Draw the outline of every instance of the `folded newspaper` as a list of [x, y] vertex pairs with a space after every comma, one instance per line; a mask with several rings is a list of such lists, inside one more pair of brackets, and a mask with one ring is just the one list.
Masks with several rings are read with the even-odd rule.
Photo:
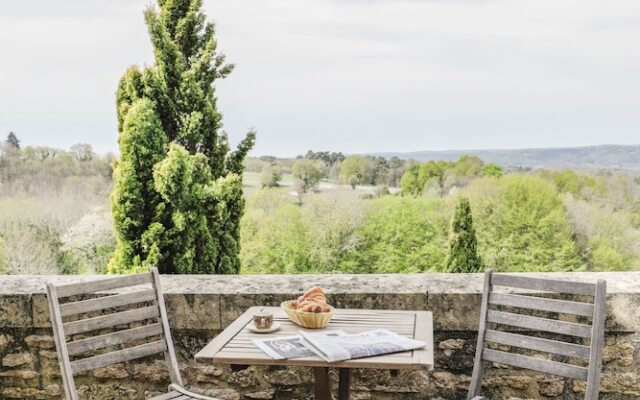
[[311, 357], [317, 355], [329, 362], [341, 361], [381, 355], [417, 349], [426, 346], [424, 342], [410, 339], [387, 330], [373, 330], [350, 335], [340, 330], [333, 330], [314, 333], [299, 331], [299, 334], [290, 336], [261, 339], [254, 339], [254, 343], [268, 355], [274, 359], [283, 359]]

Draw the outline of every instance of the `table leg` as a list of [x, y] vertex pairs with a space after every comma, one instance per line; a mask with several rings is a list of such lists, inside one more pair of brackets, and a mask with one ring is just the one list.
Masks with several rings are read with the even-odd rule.
[[339, 381], [338, 400], [349, 400], [350, 394], [351, 368], [339, 368]]
[[315, 400], [332, 400], [330, 389], [330, 385], [328, 371], [329, 373], [329, 368], [325, 367], [313, 367], [314, 374], [315, 386]]

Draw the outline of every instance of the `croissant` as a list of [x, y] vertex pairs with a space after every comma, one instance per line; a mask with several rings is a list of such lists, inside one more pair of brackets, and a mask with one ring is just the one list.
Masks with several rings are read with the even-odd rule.
[[301, 311], [318, 313], [321, 312], [326, 312], [330, 311], [330, 307], [325, 303], [319, 303], [308, 301], [299, 304], [297, 310]]
[[330, 306], [327, 303], [327, 299], [322, 288], [316, 286], [311, 288], [308, 290], [296, 300], [291, 302], [291, 308], [301, 311], [318, 313], [323, 312], [327, 312], [331, 310]]
[[302, 295], [297, 299], [300, 301], [304, 301], [302, 300], [313, 298], [313, 299], [317, 299], [319, 301], [325, 301], [326, 303], [326, 297], [322, 288], [316, 286], [308, 290]]

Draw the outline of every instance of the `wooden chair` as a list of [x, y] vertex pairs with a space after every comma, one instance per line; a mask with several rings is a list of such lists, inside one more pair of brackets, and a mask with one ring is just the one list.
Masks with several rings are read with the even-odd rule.
[[[604, 341], [604, 328], [606, 308], [606, 281], [598, 280], [596, 284], [523, 277], [512, 275], [494, 274], [489, 269], [485, 274], [478, 338], [472, 377], [467, 399], [485, 399], [479, 396], [484, 368], [484, 362], [494, 362], [580, 380], [586, 381], [586, 389], [585, 400], [597, 400], [598, 396]], [[518, 348], [557, 355], [588, 361], [588, 367], [562, 362], [542, 359], [484, 347], [486, 342]], [[518, 294], [509, 294], [492, 290], [495, 286], [506, 287], [593, 297], [593, 302], [566, 301]], [[590, 318], [591, 324], [561, 321], [556, 319], [534, 317], [516, 313], [517, 309], [538, 310], [561, 314], [568, 314]], [[522, 329], [529, 331], [541, 331], [586, 339], [589, 345], [547, 339], [523, 334]], [[516, 333], [497, 329], [503, 326], [522, 328]], [[510, 308], [502, 311], [494, 308], [505, 306]]]
[[[94, 281], [57, 286], [49, 283], [47, 289], [53, 331], [67, 400], [77, 400], [78, 396], [75, 387], [74, 376], [105, 366], [162, 353], [167, 361], [171, 383], [168, 393], [153, 397], [152, 400], [185, 400], [189, 399], [212, 400], [216, 399], [191, 392], [183, 387], [170, 331], [158, 273], [154, 268], [150, 272]], [[71, 300], [60, 304], [60, 299], [97, 292], [136, 286], [122, 293], [78, 301]], [[102, 350], [99, 355], [85, 354], [96, 350]], [[63, 322], [70, 317], [75, 317], [73, 321]], [[97, 316], [87, 316], [87, 313], [100, 314]], [[71, 341], [67, 341], [67, 337], [71, 337]]]

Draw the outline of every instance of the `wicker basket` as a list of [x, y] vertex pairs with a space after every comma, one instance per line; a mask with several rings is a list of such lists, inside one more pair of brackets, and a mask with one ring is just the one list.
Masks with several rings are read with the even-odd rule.
[[327, 327], [334, 313], [334, 308], [330, 306], [330, 311], [317, 313], [300, 311], [291, 308], [290, 306], [293, 301], [286, 301], [280, 304], [285, 311], [292, 322], [304, 328], [313, 329], [318, 329]]

